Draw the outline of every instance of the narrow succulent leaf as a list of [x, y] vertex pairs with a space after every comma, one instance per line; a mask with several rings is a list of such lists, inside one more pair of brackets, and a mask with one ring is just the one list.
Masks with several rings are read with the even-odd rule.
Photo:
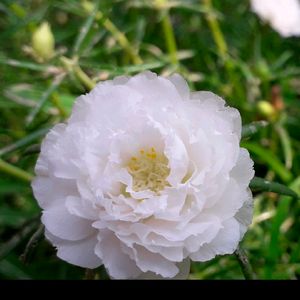
[[44, 105], [53, 92], [57, 89], [62, 82], [66, 75], [65, 73], [62, 73], [55, 78], [50, 86], [43, 94], [37, 106], [31, 111], [26, 120], [27, 125], [30, 125], [33, 121]]
[[271, 182], [259, 177], [254, 177], [250, 183], [250, 187], [251, 189], [256, 191], [273, 192], [282, 195], [290, 196], [294, 198], [298, 198], [299, 197], [295, 191], [284, 185], [276, 182]]
[[32, 142], [39, 138], [43, 136], [48, 132], [49, 128], [42, 128], [29, 134], [25, 137], [12, 144], [0, 149], [0, 156], [9, 153], [18, 149], [21, 147], [28, 145]]

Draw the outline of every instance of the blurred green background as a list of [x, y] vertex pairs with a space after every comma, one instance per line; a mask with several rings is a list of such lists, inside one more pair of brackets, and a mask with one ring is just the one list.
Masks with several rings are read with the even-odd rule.
[[[300, 38], [283, 38], [266, 24], [262, 23], [251, 11], [249, 1], [221, 0], [165, 0], [145, 1], [141, 0], [73, 1], [47, 1], [39, 0], [17, 1], [1, 0], [0, 5], [0, 268], [0, 279], [62, 279], [107, 278], [103, 269], [96, 270], [96, 275], [61, 261], [56, 257], [54, 248], [40, 235], [42, 231], [39, 224], [40, 210], [31, 192], [30, 181], [42, 138], [51, 126], [66, 119], [77, 96], [89, 90], [97, 82], [125, 74], [134, 74], [144, 70], [152, 70], [164, 76], [178, 71], [186, 78], [192, 90], [210, 90], [226, 99], [228, 103], [240, 110], [244, 125], [256, 121], [266, 120], [269, 125], [259, 129], [256, 133], [242, 140], [242, 145], [248, 148], [255, 162], [256, 175], [288, 186], [299, 193], [300, 189]], [[272, 193], [255, 193], [255, 213], [253, 222], [241, 245], [246, 252], [258, 279], [296, 279], [300, 277], [300, 245], [299, 241], [300, 221], [300, 208], [299, 201]], [[189, 279], [244, 279], [237, 258], [232, 255], [218, 257], [207, 263], [193, 263]]]

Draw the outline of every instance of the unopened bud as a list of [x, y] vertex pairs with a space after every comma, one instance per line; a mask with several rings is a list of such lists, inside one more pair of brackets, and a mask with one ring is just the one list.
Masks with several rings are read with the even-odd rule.
[[275, 109], [272, 105], [272, 104], [267, 101], [261, 100], [263, 101], [259, 101], [257, 104], [258, 111], [265, 117], [270, 120], [274, 120], [275, 119], [277, 114]]
[[81, 3], [81, 5], [85, 11], [86, 13], [91, 14], [93, 13], [94, 9], [94, 5], [91, 1], [83, 0]]
[[49, 25], [47, 22], [43, 22], [32, 35], [32, 47], [37, 57], [43, 61], [46, 61], [53, 57], [54, 53], [54, 48], [55, 42], [53, 34]]

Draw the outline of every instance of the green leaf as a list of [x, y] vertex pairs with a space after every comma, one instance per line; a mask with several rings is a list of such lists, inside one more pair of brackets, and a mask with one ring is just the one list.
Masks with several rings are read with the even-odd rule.
[[292, 173], [288, 170], [286, 168], [283, 164], [272, 151], [268, 150], [257, 144], [253, 143], [245, 142], [241, 142], [241, 146], [247, 149], [252, 153], [256, 155], [265, 163], [285, 182], [289, 182], [293, 177]]
[[151, 70], [161, 68], [167, 65], [167, 62], [163, 61], [155, 61], [143, 64], [135, 65], [131, 65], [120, 67], [113, 66], [105, 64], [98, 64], [94, 62], [93, 63], [89, 62], [80, 61], [80, 66], [85, 67], [92, 69], [106, 71], [108, 72], [110, 76], [114, 76], [128, 74], [132, 74], [148, 70]]
[[243, 126], [242, 129], [242, 138], [245, 138], [251, 136], [256, 133], [262, 128], [266, 127], [268, 124], [268, 122], [264, 121], [257, 121]]
[[296, 192], [293, 191], [293, 190], [286, 186], [282, 184], [274, 182], [271, 182], [259, 177], [254, 177], [250, 183], [250, 187], [252, 190], [268, 192], [272, 192], [283, 195], [290, 196], [294, 198], [299, 198], [299, 197]]
[[[273, 277], [274, 265], [278, 264], [279, 258], [282, 252], [282, 245], [280, 245], [280, 236], [282, 236], [280, 229], [283, 223], [289, 216], [292, 199], [285, 196], [281, 196], [276, 210], [276, 214], [273, 219], [271, 225], [271, 235], [265, 258], [267, 263], [265, 265], [265, 279], [272, 279]], [[289, 185], [290, 189], [295, 191], [300, 192], [300, 175]]]
[[98, 11], [99, 1], [96, 1], [95, 5], [94, 3], [94, 8], [93, 12], [85, 21], [80, 30], [74, 45], [73, 51], [73, 55], [79, 54], [78, 53], [83, 42], [85, 38], [92, 26], [95, 18]]
[[[29, 188], [29, 185], [27, 183], [21, 182], [17, 182], [14, 180], [5, 179], [1, 178], [0, 181], [0, 196], [5, 195], [3, 194], [18, 193], [24, 193], [25, 190]], [[0, 210], [1, 212], [1, 208], [0, 206]]]
[[49, 128], [43, 128], [29, 134], [25, 137], [12, 144], [0, 149], [0, 156], [1, 156], [10, 152], [14, 151], [19, 148], [27, 145], [44, 135], [49, 131]]
[[276, 127], [275, 128], [278, 133], [282, 146], [284, 154], [285, 160], [285, 165], [287, 169], [291, 169], [293, 160], [293, 151], [290, 137], [288, 132], [282, 125], [278, 124], [274, 126]]
[[47, 71], [51, 69], [51, 66], [35, 64], [35, 63], [24, 61], [19, 61], [14, 59], [10, 59], [2, 56], [1, 54], [0, 56], [0, 64], [8, 65], [14, 67], [18, 68], [22, 68], [35, 71]]
[[17, 227], [22, 225], [28, 218], [32, 217], [35, 213], [33, 212], [26, 212], [23, 210], [17, 209], [13, 209], [6, 206], [1, 206], [0, 209], [0, 226], [7, 226], [16, 228]]
[[53, 81], [49, 88], [44, 92], [38, 104], [31, 112], [27, 117], [26, 122], [28, 127], [29, 124], [30, 125], [37, 115], [42, 108], [45, 104], [47, 100], [55, 90], [59, 87], [66, 75], [65, 73], [62, 73], [56, 77]]
[[30, 275], [25, 272], [27, 271], [22, 270], [22, 267], [20, 263], [13, 263], [11, 262], [7, 259], [0, 261], [0, 274], [6, 278], [7, 279], [16, 279], [14, 278], [23, 279], [31, 279], [31, 277]]

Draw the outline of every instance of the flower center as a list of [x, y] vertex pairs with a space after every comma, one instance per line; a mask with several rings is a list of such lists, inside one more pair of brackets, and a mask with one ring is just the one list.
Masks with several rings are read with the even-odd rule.
[[140, 150], [137, 156], [132, 156], [128, 164], [127, 169], [133, 179], [133, 190], [137, 192], [149, 189], [150, 190], [157, 193], [162, 190], [167, 186], [170, 186], [166, 179], [170, 172], [168, 165], [168, 161], [167, 157], [163, 154], [156, 152], [155, 148], [152, 147], [148, 152], [143, 149]]

